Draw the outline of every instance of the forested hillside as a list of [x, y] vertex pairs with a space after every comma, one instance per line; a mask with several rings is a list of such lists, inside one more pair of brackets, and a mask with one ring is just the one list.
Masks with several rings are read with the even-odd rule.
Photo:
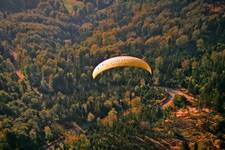
[[39, 0], [1, 0], [0, 3], [0, 11], [5, 12], [3, 13], [14, 12], [23, 11], [29, 9], [36, 8], [36, 7], [39, 2]]
[[[46, 149], [50, 148], [73, 149], [207, 149], [221, 149], [225, 147], [225, 121], [224, 117], [225, 109], [225, 2], [218, 0], [131, 0], [127, 1], [117, 0], [0, 0], [0, 149]], [[94, 80], [92, 78], [92, 72], [95, 66], [105, 59], [122, 55], [130, 55], [143, 59], [153, 67], [153, 76], [140, 69], [126, 68], [114, 69], [101, 75]], [[168, 96], [167, 88], [180, 89], [185, 89], [194, 96], [194, 100], [190, 102], [183, 96], [175, 96], [173, 106], [163, 107], [161, 100]], [[187, 119], [179, 116], [179, 112], [187, 113]]]

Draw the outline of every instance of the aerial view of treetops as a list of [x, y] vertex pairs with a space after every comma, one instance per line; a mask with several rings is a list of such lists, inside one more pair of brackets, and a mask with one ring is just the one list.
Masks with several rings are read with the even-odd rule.
[[225, 1], [221, 0], [0, 0], [0, 150], [51, 150], [55, 149], [62, 150], [191, 150], [204, 150], [225, 149]]

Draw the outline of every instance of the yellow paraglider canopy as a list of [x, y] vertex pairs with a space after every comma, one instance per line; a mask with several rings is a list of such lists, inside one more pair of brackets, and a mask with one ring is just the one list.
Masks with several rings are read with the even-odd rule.
[[94, 70], [92, 74], [93, 79], [94, 79], [101, 73], [107, 70], [109, 70], [113, 68], [122, 67], [136, 67], [141, 68], [147, 71], [151, 74], [152, 74], [152, 70], [148, 63], [141, 59], [135, 57], [129, 56], [117, 56], [119, 57], [114, 57], [106, 60], [97, 65]]

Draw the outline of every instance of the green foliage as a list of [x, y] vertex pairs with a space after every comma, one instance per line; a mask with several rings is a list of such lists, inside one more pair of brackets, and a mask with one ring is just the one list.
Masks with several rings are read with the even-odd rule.
[[187, 46], [188, 41], [188, 37], [185, 35], [183, 35], [176, 40], [176, 45], [180, 46], [181, 47], [185, 46], [186, 44]]
[[153, 149], [157, 147], [155, 144], [151, 145], [150, 143], [146, 142], [139, 142], [140, 139], [144, 138], [142, 133], [146, 133], [144, 135], [150, 137], [154, 137], [154, 132], [150, 130], [150, 125], [152, 125], [156, 122], [161, 119], [161, 118], [159, 114], [160, 110], [154, 111], [154, 109], [146, 108], [141, 113], [137, 115], [133, 114], [123, 117], [112, 126], [99, 126], [96, 131], [91, 130], [89, 134], [90, 138], [90, 148], [97, 149], [122, 149], [126, 148], [131, 149], [139, 149], [144, 148]]
[[174, 98], [174, 105], [177, 107], [182, 108], [180, 107], [185, 107], [188, 103], [187, 99], [183, 96], [177, 96], [177, 94]]
[[225, 124], [225, 120], [224, 119], [218, 122], [217, 123], [216, 125], [215, 132], [217, 135], [217, 137], [221, 138], [225, 132], [224, 126]]
[[[200, 95], [199, 106], [204, 107], [209, 107], [224, 114], [225, 82], [225, 38], [224, 34], [225, 30], [224, 4], [219, 1], [186, 1], [170, 0], [166, 1], [146, 0], [139, 1], [135, 0], [126, 1], [116, 0], [83, 0], [79, 1], [67, 0], [17, 0], [1, 0], [0, 5], [0, 116], [0, 139], [3, 131], [3, 140], [0, 140], [0, 149], [42, 149], [44, 145], [61, 137], [63, 132], [68, 130], [66, 122], [77, 122], [85, 127], [89, 127], [88, 136], [75, 144], [76, 148], [91, 149], [160, 149], [156, 145], [143, 142], [145, 135], [151, 138], [162, 138], [157, 134], [153, 134], [152, 128], [169, 114], [170, 110], [163, 110], [156, 105], [156, 101], [163, 99], [165, 92], [156, 86], [181, 87], [186, 88], [194, 94]], [[103, 75], [95, 80], [91, 78], [92, 71], [95, 65], [107, 58], [119, 55], [133, 55], [144, 59], [153, 65], [154, 71], [153, 76], [149, 80], [149, 75], [139, 69], [116, 69]], [[102, 127], [100, 121], [105, 116], [114, 108], [120, 117], [112, 127]], [[130, 114], [126, 117], [122, 114], [131, 108], [128, 101], [137, 97], [141, 98], [140, 114]], [[176, 96], [173, 103], [178, 107], [184, 107], [188, 104], [184, 97]], [[223, 122], [219, 122], [215, 128], [220, 138]], [[183, 143], [183, 147], [187, 149], [187, 143]], [[24, 78], [19, 77], [18, 72], [24, 76]], [[180, 138], [181, 134], [177, 134], [176, 138]], [[169, 135], [164, 132], [164, 136]]]

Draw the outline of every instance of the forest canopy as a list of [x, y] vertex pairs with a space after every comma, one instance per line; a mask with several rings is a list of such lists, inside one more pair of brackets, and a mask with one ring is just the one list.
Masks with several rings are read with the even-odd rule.
[[[174, 144], [180, 148], [222, 148], [225, 144], [224, 138], [225, 88], [225, 3], [219, 0], [196, 0], [192, 1], [184, 0], [139, 0], [122, 1], [118, 0], [0, 0], [0, 149], [30, 149], [34, 148], [41, 149], [53, 148], [70, 149], [172, 149]], [[95, 80], [92, 79], [92, 73], [97, 64], [111, 57], [127, 55], [137, 57], [144, 60], [150, 64], [153, 70], [152, 76], [143, 70], [131, 68], [119, 68], [103, 74]], [[176, 116], [183, 115], [186, 112], [198, 112], [199, 119], [193, 115], [192, 121], [197, 120], [204, 122], [199, 126], [189, 126], [191, 119], [187, 122]], [[167, 95], [172, 89], [186, 89], [196, 100], [192, 103], [182, 95]], [[170, 100], [170, 96], [174, 99], [174, 107], [160, 107]], [[189, 137], [184, 130], [188, 128], [196, 129], [189, 132]], [[211, 138], [205, 138], [206, 133]]]

